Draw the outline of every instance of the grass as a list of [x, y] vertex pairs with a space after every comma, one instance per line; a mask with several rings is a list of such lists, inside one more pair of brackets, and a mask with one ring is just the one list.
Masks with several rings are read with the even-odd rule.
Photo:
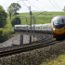
[[41, 65], [65, 65], [65, 54], [61, 54], [63, 55], [58, 56], [56, 59], [52, 60], [51, 61], [46, 63], [42, 63]]
[[[39, 24], [50, 23], [52, 18], [55, 16], [61, 15], [65, 15], [65, 12], [33, 12], [33, 16], [32, 14], [33, 18], [31, 19], [33, 19], [32, 23], [35, 24], [33, 23]], [[21, 19], [22, 24], [30, 24], [30, 17], [29, 13], [20, 13], [20, 15], [19, 15]], [[27, 22], [26, 20], [27, 18]]]
[[[38, 24], [50, 23], [52, 18], [55, 16], [61, 15], [65, 15], [65, 12], [33, 12], [32, 17], [32, 23], [35, 24], [33, 23]], [[30, 24], [30, 17], [29, 13], [21, 13], [17, 16], [19, 16], [21, 20], [21, 24]], [[7, 26], [11, 27], [11, 24], [9, 19], [8, 17], [8, 22]], [[14, 17], [13, 15], [12, 19]]]

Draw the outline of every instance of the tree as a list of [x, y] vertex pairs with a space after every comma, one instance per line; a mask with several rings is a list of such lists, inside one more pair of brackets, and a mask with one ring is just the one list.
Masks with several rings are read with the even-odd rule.
[[1, 5], [0, 6], [0, 27], [4, 27], [7, 21], [7, 14]]
[[8, 9], [9, 15], [11, 20], [11, 16], [17, 14], [17, 11], [22, 7], [17, 3], [11, 3], [11, 4]]

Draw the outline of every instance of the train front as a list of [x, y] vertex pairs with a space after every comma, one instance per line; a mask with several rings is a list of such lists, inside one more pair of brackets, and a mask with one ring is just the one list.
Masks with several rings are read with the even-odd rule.
[[65, 37], [65, 16], [57, 16], [55, 17], [51, 20], [52, 28], [53, 35], [56, 39], [63, 38]]

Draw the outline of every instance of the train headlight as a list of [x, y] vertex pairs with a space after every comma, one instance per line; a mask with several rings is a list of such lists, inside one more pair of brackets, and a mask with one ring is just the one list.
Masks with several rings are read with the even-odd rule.
[[57, 29], [53, 28], [54, 31]]

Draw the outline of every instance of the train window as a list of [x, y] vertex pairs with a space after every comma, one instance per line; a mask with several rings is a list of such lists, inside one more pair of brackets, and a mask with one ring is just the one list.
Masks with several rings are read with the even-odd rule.
[[58, 21], [56, 20], [52, 22], [54, 23], [52, 24], [57, 25], [58, 23]]
[[38, 27], [38, 30], [40, 30], [40, 27]]
[[64, 19], [60, 19], [55, 21], [52, 23], [55, 25], [65, 24], [65, 20]]
[[65, 24], [65, 19], [62, 19], [62, 23]]

